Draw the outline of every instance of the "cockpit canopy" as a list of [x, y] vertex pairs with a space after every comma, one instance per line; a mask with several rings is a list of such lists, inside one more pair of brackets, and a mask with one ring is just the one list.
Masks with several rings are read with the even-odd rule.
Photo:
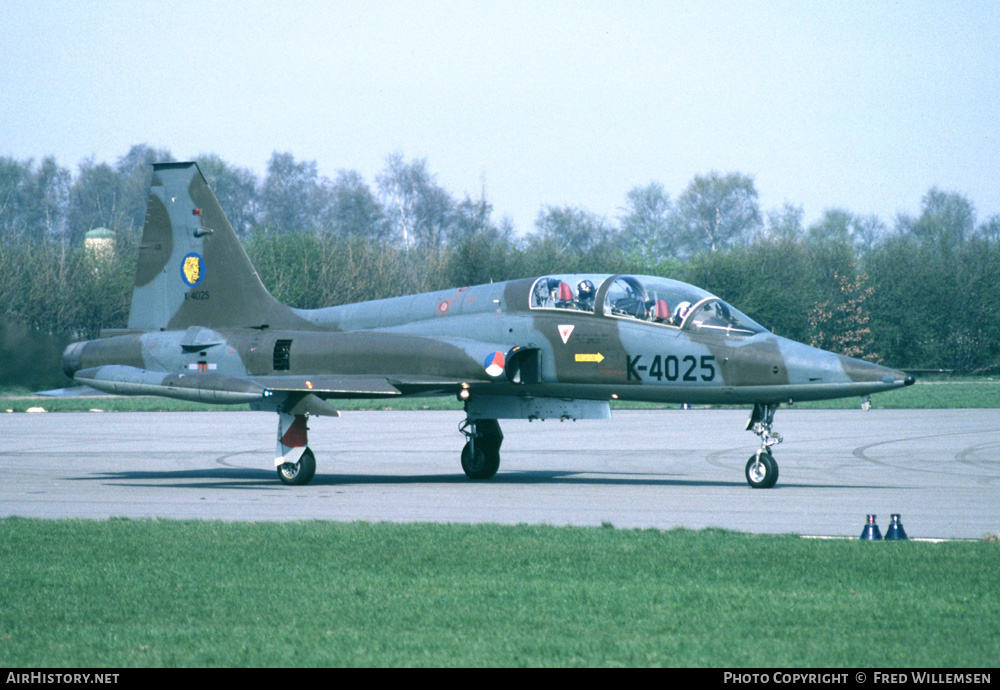
[[650, 276], [570, 274], [542, 276], [534, 284], [531, 291], [530, 309], [560, 309], [582, 311], [606, 316], [647, 322], [674, 328], [715, 333], [730, 337], [747, 337], [767, 330], [722, 300], [699, 288], [679, 281]]

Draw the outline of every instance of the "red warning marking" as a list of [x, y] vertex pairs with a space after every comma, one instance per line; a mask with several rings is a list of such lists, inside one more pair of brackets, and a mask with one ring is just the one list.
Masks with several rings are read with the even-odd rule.
[[296, 448], [303, 447], [308, 445], [306, 419], [305, 415], [296, 415], [295, 419], [281, 438], [281, 442], [284, 446]]
[[442, 316], [446, 315], [450, 308], [450, 301], [447, 299], [442, 299], [437, 306], [437, 313]]

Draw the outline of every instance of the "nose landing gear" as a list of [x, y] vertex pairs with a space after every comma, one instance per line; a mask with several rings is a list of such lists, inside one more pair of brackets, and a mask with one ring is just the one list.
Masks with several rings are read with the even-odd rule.
[[749, 458], [745, 468], [745, 473], [747, 481], [752, 488], [770, 488], [774, 486], [778, 478], [778, 466], [771, 452], [771, 447], [782, 442], [781, 434], [772, 431], [773, 418], [779, 403], [756, 403], [752, 412], [746, 428], [761, 438], [761, 445], [757, 452]]

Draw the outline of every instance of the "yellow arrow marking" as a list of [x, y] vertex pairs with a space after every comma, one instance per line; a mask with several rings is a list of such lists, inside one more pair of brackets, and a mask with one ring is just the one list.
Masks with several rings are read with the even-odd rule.
[[576, 353], [575, 356], [575, 362], [592, 362], [599, 363], [603, 361], [605, 357], [600, 353]]

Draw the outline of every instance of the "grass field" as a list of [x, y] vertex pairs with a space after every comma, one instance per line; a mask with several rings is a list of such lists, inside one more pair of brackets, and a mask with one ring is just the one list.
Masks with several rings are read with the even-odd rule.
[[1000, 544], [987, 542], [905, 543], [806, 540], [791, 536], [757, 536], [710, 530], [704, 532], [578, 528], [298, 522], [257, 524], [154, 521], [47, 521], [10, 518], [0, 520], [0, 666], [704, 666], [939, 667], [994, 666], [1000, 655]]
[[[277, 524], [150, 521], [52, 521], [0, 518], [0, 667], [182, 666], [485, 666], [942, 667], [995, 666], [1000, 652], [1000, 544], [988, 542], [922, 543], [864, 543], [736, 533], [575, 528], [298, 522]], [[872, 397], [875, 408], [1000, 408], [1000, 380], [947, 378]], [[26, 391], [0, 391], [0, 410], [195, 410], [248, 409], [244, 406], [209, 406], [161, 398], [25, 398]], [[337, 401], [339, 409], [461, 409], [453, 397], [394, 401]], [[857, 407], [857, 398], [794, 407]]]
[[[922, 380], [916, 385], [872, 396], [873, 408], [930, 409], [959, 408], [1000, 408], [1000, 379], [991, 378], [955, 378]], [[248, 410], [248, 405], [210, 405], [156, 397], [126, 397], [106, 396], [87, 398], [59, 398], [32, 396], [24, 389], [0, 390], [0, 411], [23, 412], [32, 407], [40, 407], [48, 411], [87, 411], [95, 408], [104, 411], [167, 411]], [[409, 398], [397, 400], [342, 400], [332, 401], [335, 407], [344, 410], [367, 410], [390, 409], [397, 410], [462, 409], [462, 404], [455, 398], [450, 396], [431, 398]], [[861, 405], [857, 397], [827, 401], [796, 403], [794, 407], [806, 409], [854, 409]], [[669, 407], [664, 405], [622, 402], [614, 402], [613, 409], [656, 408]]]

